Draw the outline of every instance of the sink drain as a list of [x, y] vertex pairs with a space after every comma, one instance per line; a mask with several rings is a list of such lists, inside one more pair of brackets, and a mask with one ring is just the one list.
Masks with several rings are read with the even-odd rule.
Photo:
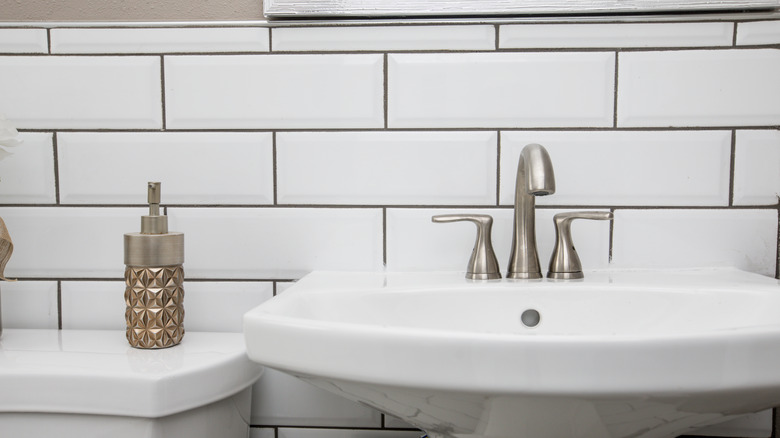
[[523, 324], [527, 327], [531, 328], [537, 326], [539, 323], [541, 318], [539, 312], [534, 309], [529, 309], [524, 311], [521, 315], [520, 319]]

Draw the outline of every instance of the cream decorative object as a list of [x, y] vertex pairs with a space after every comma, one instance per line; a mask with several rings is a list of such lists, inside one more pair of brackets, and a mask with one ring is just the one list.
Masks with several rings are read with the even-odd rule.
[[164, 348], [180, 343], [184, 335], [184, 312], [183, 303], [184, 293], [183, 284], [184, 274], [182, 266], [152, 268], [128, 266], [125, 271], [126, 291], [125, 291], [127, 330], [127, 338], [132, 346], [140, 348]]
[[22, 141], [18, 139], [18, 130], [0, 113], [0, 161], [12, 153], [4, 149], [7, 147], [12, 147], [20, 145]]

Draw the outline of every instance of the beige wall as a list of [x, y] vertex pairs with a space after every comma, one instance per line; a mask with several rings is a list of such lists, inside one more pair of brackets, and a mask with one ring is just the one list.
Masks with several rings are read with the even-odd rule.
[[262, 0], [0, 0], [0, 21], [108, 21], [209, 20], [252, 20], [263, 19], [262, 10]]

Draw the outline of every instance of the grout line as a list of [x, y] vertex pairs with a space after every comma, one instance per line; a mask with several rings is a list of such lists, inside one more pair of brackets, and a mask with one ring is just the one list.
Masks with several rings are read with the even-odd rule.
[[382, 246], [383, 252], [382, 256], [383, 262], [383, 266], [387, 267], [387, 207], [382, 207]]
[[50, 55], [52, 54], [52, 46], [51, 29], [46, 29], [47, 41], [47, 54]]
[[736, 144], [736, 130], [732, 130], [731, 135], [730, 155], [729, 174], [729, 181], [728, 206], [734, 206], [734, 195], [735, 173], [735, 166]]
[[614, 79], [613, 107], [613, 128], [618, 128], [618, 97], [619, 65], [619, 51], [615, 51], [615, 59], [614, 66], [615, 64]]
[[495, 31], [494, 30], [495, 36], [495, 42], [494, 46], [496, 51], [499, 50], [500, 46], [500, 25], [495, 23], [494, 27]]
[[58, 330], [62, 330], [63, 326], [62, 325], [62, 281], [57, 280], [57, 302], [58, 324]]
[[[482, 204], [478, 205], [456, 204], [429, 205], [415, 204], [384, 205], [380, 204], [280, 204], [276, 205], [268, 204], [166, 204], [164, 208], [195, 208], [212, 209], [216, 208], [227, 209], [351, 209], [362, 209], [369, 210], [381, 208], [406, 209], [489, 209], [493, 210], [512, 209], [513, 205], [500, 205]], [[726, 209], [737, 210], [773, 210], [777, 208], [777, 204], [765, 205], [736, 205], [732, 206], [716, 205], [623, 205], [601, 204], [546, 204], [544, 205], [536, 205], [536, 209], [604, 209], [631, 210], [722, 210]], [[148, 204], [36, 204], [11, 203], [7, 204], [0, 204], [0, 207], [49, 208], [139, 208], [148, 207]]]
[[271, 27], [270, 27], [266, 30], [268, 30], [268, 51], [269, 53], [274, 52], [273, 47], [273, 32]]
[[[468, 127], [434, 127], [418, 128], [414, 127], [366, 128], [289, 128], [285, 129], [273, 128], [216, 128], [196, 129], [174, 128], [165, 130], [169, 132], [190, 133], [265, 133], [278, 132], [282, 133], [291, 132], [315, 133], [330, 132], [492, 132], [497, 130], [511, 132], [653, 132], [698, 132], [725, 131], [743, 129], [777, 131], [778, 125], [752, 126], [735, 126], [706, 126], [628, 127], [596, 126], [563, 127], [535, 126], [520, 127], [516, 126]], [[55, 128], [58, 133], [140, 133], [159, 132], [160, 128], [132, 129], [88, 128], [80, 129], [63, 128], [59, 129]], [[47, 129], [23, 128], [18, 132], [37, 133], [45, 133], [52, 132], [51, 128]]]
[[164, 131], [167, 127], [166, 106], [166, 95], [165, 72], [165, 57], [161, 55], [160, 58], [160, 66], [161, 88], [161, 104], [162, 118], [161, 116], [162, 124], [162, 128]]
[[55, 131], [52, 135], [53, 164], [54, 170], [55, 201], [57, 205], [61, 205], [60, 190], [59, 165], [58, 150], [58, 135]]
[[277, 283], [278, 282], [274, 281], [272, 283], [272, 296], [277, 296]]
[[775, 278], [780, 279], [780, 196], [778, 196], [778, 220], [777, 241], [776, 264]]
[[389, 93], [389, 56], [386, 52], [383, 56], [383, 91], [384, 95], [383, 97], [384, 125], [384, 129], [388, 129], [388, 123]]
[[273, 191], [273, 205], [278, 205], [278, 177], [277, 154], [277, 132], [274, 131], [272, 134], [272, 169]]
[[502, 145], [501, 140], [502, 136], [500, 131], [496, 131], [497, 137], [497, 143], [496, 166], [496, 206], [500, 206], [501, 177], [501, 171], [500, 167], [501, 163]]
[[735, 21], [733, 24], [733, 31], [732, 40], [732, 47], [737, 47], [737, 38], [738, 26], [738, 22]]
[[613, 214], [613, 218], [609, 222], [609, 233], [608, 256], [608, 263], [612, 264], [611, 263], [613, 258], [614, 234], [614, 229], [615, 217], [614, 219], [615, 209], [613, 208], [609, 210]]

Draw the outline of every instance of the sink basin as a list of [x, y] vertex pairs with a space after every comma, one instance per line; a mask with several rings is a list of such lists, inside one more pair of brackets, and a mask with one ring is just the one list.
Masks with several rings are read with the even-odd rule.
[[313, 272], [280, 295], [247, 313], [243, 324], [250, 359], [298, 377], [317, 386], [394, 415], [436, 437], [574, 438], [671, 437], [780, 404], [780, 281], [731, 268], [587, 272], [584, 281], [469, 281], [459, 273], [369, 273]]

